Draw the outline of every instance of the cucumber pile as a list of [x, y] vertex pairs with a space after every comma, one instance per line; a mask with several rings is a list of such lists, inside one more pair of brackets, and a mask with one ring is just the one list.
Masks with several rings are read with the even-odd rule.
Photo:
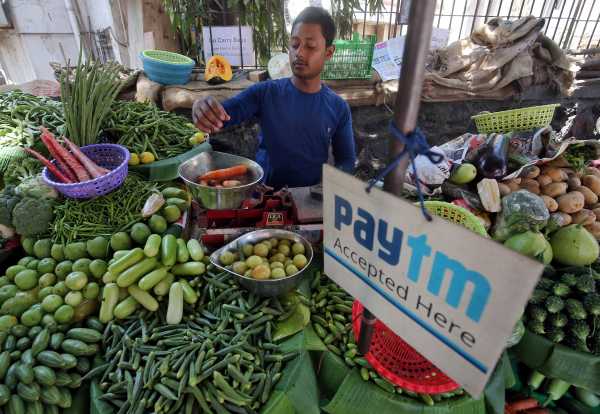
[[52, 325], [44, 327], [37, 325], [28, 327], [19, 323], [0, 333], [0, 341], [2, 348], [0, 355], [0, 405], [5, 412], [13, 414], [47, 414], [58, 413], [72, 405], [72, 397], [71, 390], [79, 388], [92, 368], [91, 357], [100, 351], [103, 327], [97, 318], [89, 318], [84, 326], [70, 328], [66, 325]]
[[600, 302], [600, 274], [588, 267], [566, 269], [558, 272], [548, 269], [538, 283], [529, 301], [524, 317], [529, 330], [552, 341], [579, 351], [591, 353], [600, 356]]
[[[181, 321], [184, 302], [194, 304], [198, 299], [193, 287], [200, 283], [199, 276], [205, 273], [208, 260], [199, 242], [193, 238], [187, 242], [170, 234], [161, 235], [151, 232], [150, 228], [141, 229], [146, 224], [138, 223], [132, 228], [131, 238], [141, 245], [128, 250], [115, 251], [113, 258], [109, 261], [107, 271], [102, 278], [104, 285], [100, 313], [100, 320], [105, 323], [114, 319], [124, 319], [130, 316], [140, 307], [152, 312], [158, 309], [160, 300], [168, 296], [169, 310], [167, 322], [176, 324]], [[143, 233], [146, 237], [139, 237]]]

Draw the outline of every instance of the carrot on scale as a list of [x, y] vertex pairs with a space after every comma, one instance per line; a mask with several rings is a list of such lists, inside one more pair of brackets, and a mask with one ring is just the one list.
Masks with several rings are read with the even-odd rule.
[[198, 178], [198, 180], [206, 180], [204, 181], [213, 180], [218, 180], [220, 181], [225, 180], [246, 174], [248, 170], [247, 166], [243, 164], [239, 164], [228, 168], [214, 170], [210, 171], [203, 175]]

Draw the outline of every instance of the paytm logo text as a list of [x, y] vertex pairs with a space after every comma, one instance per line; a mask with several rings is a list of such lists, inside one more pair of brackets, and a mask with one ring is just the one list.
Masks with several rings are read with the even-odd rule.
[[[487, 278], [481, 273], [468, 269], [459, 261], [446, 255], [441, 251], [433, 251], [427, 240], [427, 235], [406, 235], [406, 243], [410, 249], [410, 256], [406, 273], [407, 278], [413, 282], [421, 280], [423, 265], [426, 260], [432, 260], [431, 269], [427, 278], [427, 291], [433, 295], [440, 296], [441, 287], [446, 277], [450, 279], [448, 290], [445, 297], [445, 302], [454, 309], [459, 307], [468, 285], [472, 287], [470, 296], [467, 303], [466, 316], [474, 322], [480, 321], [491, 295], [491, 285]], [[354, 209], [350, 202], [341, 196], [335, 195], [334, 225], [337, 230], [341, 231], [343, 227], [351, 227], [354, 240], [361, 246], [372, 252], [376, 252], [378, 257], [390, 266], [398, 266], [401, 257], [403, 240], [405, 235], [402, 230], [389, 224], [386, 220], [380, 218], [376, 220], [371, 213], [360, 207]]]

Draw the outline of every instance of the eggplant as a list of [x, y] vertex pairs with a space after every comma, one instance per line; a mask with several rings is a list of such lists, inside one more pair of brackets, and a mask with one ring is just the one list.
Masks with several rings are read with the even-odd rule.
[[479, 172], [484, 178], [489, 178], [498, 179], [504, 177], [508, 171], [508, 154], [510, 139], [510, 135], [496, 134], [492, 134], [486, 144], [486, 146], [476, 161], [476, 165]]

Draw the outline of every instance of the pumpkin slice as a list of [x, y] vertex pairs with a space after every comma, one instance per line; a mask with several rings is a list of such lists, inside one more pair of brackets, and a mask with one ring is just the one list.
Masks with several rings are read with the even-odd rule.
[[208, 83], [213, 84], [217, 84], [229, 81], [232, 79], [232, 69], [230, 64], [224, 56], [216, 55], [211, 57], [208, 61], [206, 65], [205, 74], [205, 79]]

